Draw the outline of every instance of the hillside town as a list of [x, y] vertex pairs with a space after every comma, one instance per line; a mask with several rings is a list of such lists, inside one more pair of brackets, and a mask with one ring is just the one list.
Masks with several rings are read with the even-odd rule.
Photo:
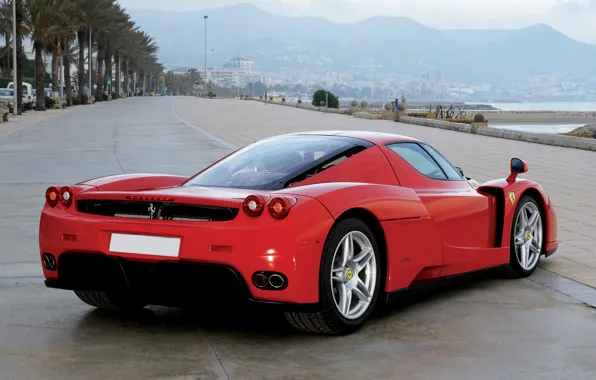
[[[235, 56], [226, 60], [219, 66], [209, 65], [206, 69], [208, 88], [219, 88], [248, 95], [262, 95], [266, 91], [273, 92], [289, 99], [309, 99], [317, 88], [325, 88], [346, 100], [357, 99], [378, 100], [391, 99], [404, 95], [420, 101], [433, 100], [488, 102], [498, 103], [532, 101], [596, 101], [596, 73], [588, 80], [574, 80], [564, 76], [536, 75], [528, 78], [523, 82], [504, 83], [496, 85], [488, 83], [460, 83], [444, 77], [440, 71], [419, 75], [399, 75], [388, 73], [378, 73], [379, 68], [371, 67], [365, 68], [357, 72], [313, 71], [307, 69], [300, 71], [265, 72], [258, 69], [258, 63], [246, 57]], [[170, 70], [178, 76], [186, 73], [192, 68], [176, 67]], [[194, 68], [202, 78], [205, 71], [204, 67]]]

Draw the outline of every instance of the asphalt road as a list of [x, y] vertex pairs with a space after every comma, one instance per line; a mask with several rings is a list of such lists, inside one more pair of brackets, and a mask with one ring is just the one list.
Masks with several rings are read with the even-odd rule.
[[[208, 307], [195, 310], [152, 308], [136, 315], [118, 316], [89, 308], [68, 291], [46, 289], [41, 283], [37, 247], [37, 226], [45, 189], [51, 184], [66, 184], [104, 175], [126, 172], [157, 172], [190, 175], [231, 149], [224, 141], [209, 139], [199, 127], [184, 123], [173, 114], [172, 107], [179, 99], [155, 97], [129, 99], [75, 109], [0, 140], [0, 380], [55, 379], [189, 379], [438, 379], [596, 379], [596, 343], [596, 311], [588, 305], [596, 305], [595, 290], [540, 269], [531, 279], [515, 281], [484, 277], [441, 292], [431, 293], [391, 306], [358, 333], [347, 337], [331, 338], [294, 333], [275, 317], [262, 310], [219, 309]], [[239, 133], [246, 133], [238, 124]]]

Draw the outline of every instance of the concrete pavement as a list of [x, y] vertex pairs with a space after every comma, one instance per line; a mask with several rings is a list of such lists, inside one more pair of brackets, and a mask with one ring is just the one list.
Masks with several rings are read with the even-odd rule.
[[86, 107], [77, 107], [60, 116], [43, 121], [24, 130], [0, 139], [0, 192], [3, 198], [0, 204], [0, 230], [2, 234], [0, 253], [0, 278], [8, 276], [16, 267], [8, 268], [6, 264], [19, 263], [33, 263], [28, 267], [21, 264], [20, 269], [23, 276], [42, 274], [38, 264], [36, 236], [40, 209], [44, 202], [45, 189], [52, 184], [72, 184], [88, 179], [114, 174], [136, 172], [165, 173], [191, 175], [227, 152], [172, 116], [172, 104], [162, 105], [156, 109], [151, 101], [157, 102], [157, 98], [148, 98], [145, 103], [135, 104], [134, 108], [123, 102], [100, 103]]
[[[304, 111], [286, 114], [287, 107], [265, 106], [257, 103], [183, 98], [144, 97], [121, 100], [72, 109], [68, 113], [0, 139], [0, 343], [0, 380], [107, 379], [248, 379], [439, 379], [593, 379], [596, 375], [595, 354], [596, 312], [584, 303], [596, 305], [596, 290], [539, 269], [529, 280], [509, 281], [484, 277], [449, 290], [388, 307], [385, 314], [377, 317], [359, 333], [346, 337], [332, 338], [293, 333], [273, 315], [264, 315], [262, 310], [211, 309], [187, 310], [156, 308], [123, 317], [91, 309], [67, 291], [47, 289], [41, 284], [37, 247], [37, 225], [46, 187], [52, 184], [68, 184], [95, 177], [122, 172], [162, 172], [190, 175], [232, 149], [223, 141], [210, 139], [214, 133], [238, 145], [269, 135], [300, 129], [358, 128], [351, 118]], [[467, 135], [431, 129], [435, 144], [443, 151], [458, 145], [462, 151], [456, 162], [482, 180], [482, 161], [488, 163], [486, 178], [494, 171], [507, 172], [507, 151], [490, 160], [480, 153], [475, 161], [472, 154], [483, 150], [472, 144]], [[380, 125], [360, 120], [362, 129], [411, 127], [392, 123]], [[550, 147], [571, 167], [574, 157]], [[176, 112], [192, 123], [181, 122], [171, 111], [176, 103]], [[531, 174], [542, 163], [529, 160]], [[411, 132], [427, 133], [423, 127]]]
[[485, 280], [398, 307], [394, 307], [354, 335], [336, 338], [296, 334], [274, 317], [246, 311], [192, 311], [175, 309], [153, 308], [135, 315], [119, 316], [88, 308], [69, 292], [46, 289], [41, 286], [0, 286], [0, 380], [61, 380], [65, 379], [98, 380], [198, 380], [320, 380], [368, 379], [423, 380], [439, 379], [528, 380], [593, 380], [596, 374], [594, 337], [596, 333], [595, 312], [578, 302], [527, 280], [519, 281]]
[[596, 161], [594, 152], [461, 133], [389, 121], [360, 119], [344, 115], [328, 114], [294, 108], [233, 99], [215, 100], [185, 97], [177, 99], [175, 111], [179, 116], [237, 145], [244, 145], [271, 135], [310, 130], [370, 130], [402, 134], [422, 139], [433, 145], [458, 166], [462, 167], [465, 173], [481, 182], [507, 176], [509, 172], [509, 162], [512, 157], [518, 157], [527, 161], [530, 171], [523, 176], [540, 182], [549, 193], [557, 210], [560, 229], [559, 236], [562, 243], [560, 249], [556, 255], [542, 262], [542, 267], [596, 288], [596, 256], [593, 251], [596, 246], [596, 214], [593, 203], [596, 196]]

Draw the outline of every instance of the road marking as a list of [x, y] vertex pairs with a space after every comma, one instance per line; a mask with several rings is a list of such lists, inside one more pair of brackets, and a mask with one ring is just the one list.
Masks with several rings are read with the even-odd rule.
[[173, 116], [186, 125], [195, 130], [214, 142], [218, 145], [223, 148], [235, 150], [240, 147], [204, 129], [189, 122], [178, 115], [175, 110], [176, 106], [175, 107], [175, 103], [172, 107], [172, 112]]

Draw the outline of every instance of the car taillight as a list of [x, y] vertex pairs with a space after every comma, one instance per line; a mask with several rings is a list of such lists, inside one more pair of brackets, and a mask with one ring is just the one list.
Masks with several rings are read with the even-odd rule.
[[55, 207], [58, 204], [59, 200], [59, 190], [55, 187], [49, 187], [46, 191], [45, 198], [46, 196], [46, 201], [51, 207]]
[[60, 201], [65, 207], [69, 207], [72, 203], [73, 194], [72, 190], [68, 187], [62, 187], [59, 193], [59, 197]]
[[268, 209], [272, 217], [277, 219], [281, 219], [285, 218], [288, 214], [291, 208], [296, 201], [295, 199], [283, 196], [285, 197], [276, 197], [271, 200], [268, 205]]
[[263, 198], [257, 195], [249, 195], [243, 202], [243, 209], [249, 216], [256, 217], [261, 215], [264, 209], [265, 202]]

